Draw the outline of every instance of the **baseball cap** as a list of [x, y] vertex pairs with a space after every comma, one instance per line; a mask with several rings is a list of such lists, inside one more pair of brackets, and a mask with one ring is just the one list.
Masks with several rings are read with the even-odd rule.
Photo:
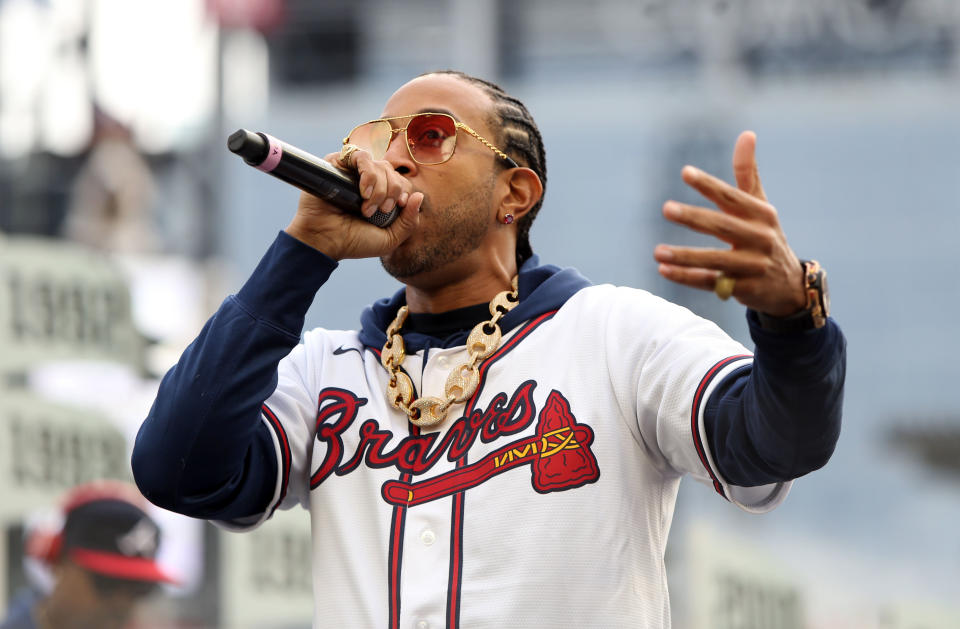
[[93, 573], [110, 578], [157, 583], [177, 583], [155, 560], [160, 541], [160, 527], [143, 509], [128, 488], [119, 484], [101, 485], [82, 486], [74, 491], [64, 506], [64, 523], [62, 528], [60, 553], [81, 567]]

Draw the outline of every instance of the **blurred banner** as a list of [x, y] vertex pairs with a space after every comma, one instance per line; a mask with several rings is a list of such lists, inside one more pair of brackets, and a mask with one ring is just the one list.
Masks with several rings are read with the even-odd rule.
[[32, 510], [56, 504], [65, 491], [81, 483], [99, 479], [131, 479], [128, 450], [125, 436], [106, 418], [88, 409], [58, 405], [23, 391], [0, 390], [3, 402], [0, 406], [0, 484], [3, 488], [3, 499], [0, 503], [0, 520], [13, 521], [20, 519]]
[[288, 511], [277, 511], [266, 524], [249, 533], [223, 533], [222, 541], [220, 573], [223, 579], [222, 626], [237, 629], [277, 629], [283, 627], [309, 627], [313, 608], [311, 565], [311, 524], [308, 512], [300, 508]]
[[702, 523], [691, 528], [688, 535], [688, 568], [690, 577], [689, 598], [690, 629], [805, 629], [808, 625], [806, 620], [804, 594], [800, 584], [781, 566], [758, 547], [735, 537], [719, 534], [707, 524]]
[[[905, 588], [885, 593], [877, 583], [882, 575], [872, 572], [871, 563], [850, 557], [842, 569], [823, 563], [818, 568], [819, 575], [815, 580], [796, 563], [798, 542], [783, 548], [770, 539], [758, 540], [747, 534], [732, 532], [704, 520], [691, 524], [685, 536], [685, 568], [689, 576], [682, 588], [687, 622], [674, 623], [677, 628], [692, 629], [850, 629], [854, 627], [877, 629], [955, 629], [960, 626], [960, 608]], [[830, 554], [830, 543], [825, 537], [822, 544], [815, 542], [804, 553], [810, 562]]]
[[140, 365], [143, 344], [132, 323], [127, 283], [118, 268], [104, 255], [63, 241], [18, 237], [0, 238], [0, 371], [26, 370], [40, 363], [58, 360], [97, 360], [117, 362], [132, 366]]

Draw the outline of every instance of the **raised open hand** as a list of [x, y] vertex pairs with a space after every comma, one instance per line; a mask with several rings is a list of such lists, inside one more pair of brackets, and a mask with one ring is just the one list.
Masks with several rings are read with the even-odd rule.
[[733, 155], [733, 167], [737, 187], [692, 166], [685, 166], [682, 171], [683, 180], [715, 205], [716, 209], [694, 206], [670, 200], [663, 205], [663, 214], [669, 220], [693, 230], [713, 236], [728, 244], [729, 248], [700, 248], [660, 244], [653, 250], [661, 275], [672, 281], [699, 289], [721, 292], [730, 288], [730, 280], [720, 280], [727, 285], [718, 287], [718, 277], [733, 279], [730, 294], [747, 307], [777, 317], [788, 316], [804, 308], [806, 304], [801, 263], [789, 246], [780, 225], [776, 209], [768, 201], [760, 180], [755, 157], [756, 137], [752, 131], [745, 131], [738, 136]]

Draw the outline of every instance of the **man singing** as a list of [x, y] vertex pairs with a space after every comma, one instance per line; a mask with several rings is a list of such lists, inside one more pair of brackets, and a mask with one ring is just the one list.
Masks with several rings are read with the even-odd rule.
[[[665, 202], [665, 218], [721, 240], [715, 249], [659, 245], [653, 253], [663, 277], [745, 305], [755, 351], [729, 338], [716, 325], [643, 290], [592, 284], [574, 269], [542, 264], [530, 248], [529, 229], [541, 206], [547, 176], [542, 138], [527, 108], [494, 84], [447, 70], [416, 77], [391, 95], [378, 119], [357, 125], [328, 159], [358, 173], [365, 216], [402, 207], [396, 222], [382, 229], [304, 193], [293, 218], [238, 293], [227, 298], [166, 377], [138, 436], [132, 462], [142, 492], [159, 506], [241, 530], [260, 525], [278, 508], [305, 507], [312, 519], [316, 627], [670, 627], [664, 552], [681, 476], [691, 475], [743, 510], [764, 513], [784, 500], [792, 480], [826, 464], [839, 436], [846, 342], [828, 312], [825, 273], [815, 261], [801, 261], [790, 248], [756, 174], [754, 134], [742, 133], [733, 150], [735, 186], [688, 166], [680, 175], [712, 208]], [[405, 287], [363, 310], [358, 331], [315, 329], [301, 336], [305, 315], [316, 295], [322, 304], [337, 297], [322, 287], [342, 259], [374, 257]]]

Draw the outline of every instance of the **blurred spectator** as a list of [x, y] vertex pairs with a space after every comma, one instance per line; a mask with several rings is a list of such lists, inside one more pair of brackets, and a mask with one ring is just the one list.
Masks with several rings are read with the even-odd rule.
[[42, 579], [32, 578], [33, 587], [21, 593], [10, 605], [7, 618], [0, 624], [0, 629], [119, 629], [126, 626], [138, 603], [154, 592], [159, 584], [173, 581], [155, 560], [160, 538], [160, 529], [144, 510], [146, 505], [138, 491], [129, 484], [113, 481], [100, 481], [77, 486], [66, 496], [60, 511], [63, 525], [50, 531], [38, 526], [28, 531], [25, 550], [29, 561], [38, 561], [50, 568], [50, 584], [44, 584]]
[[100, 110], [96, 110], [93, 143], [90, 153], [74, 184], [71, 201], [64, 224], [64, 235], [68, 238], [100, 249], [128, 253], [147, 253], [159, 250], [161, 243], [153, 218], [153, 204], [157, 193], [155, 181], [147, 163], [134, 144], [130, 129]]

